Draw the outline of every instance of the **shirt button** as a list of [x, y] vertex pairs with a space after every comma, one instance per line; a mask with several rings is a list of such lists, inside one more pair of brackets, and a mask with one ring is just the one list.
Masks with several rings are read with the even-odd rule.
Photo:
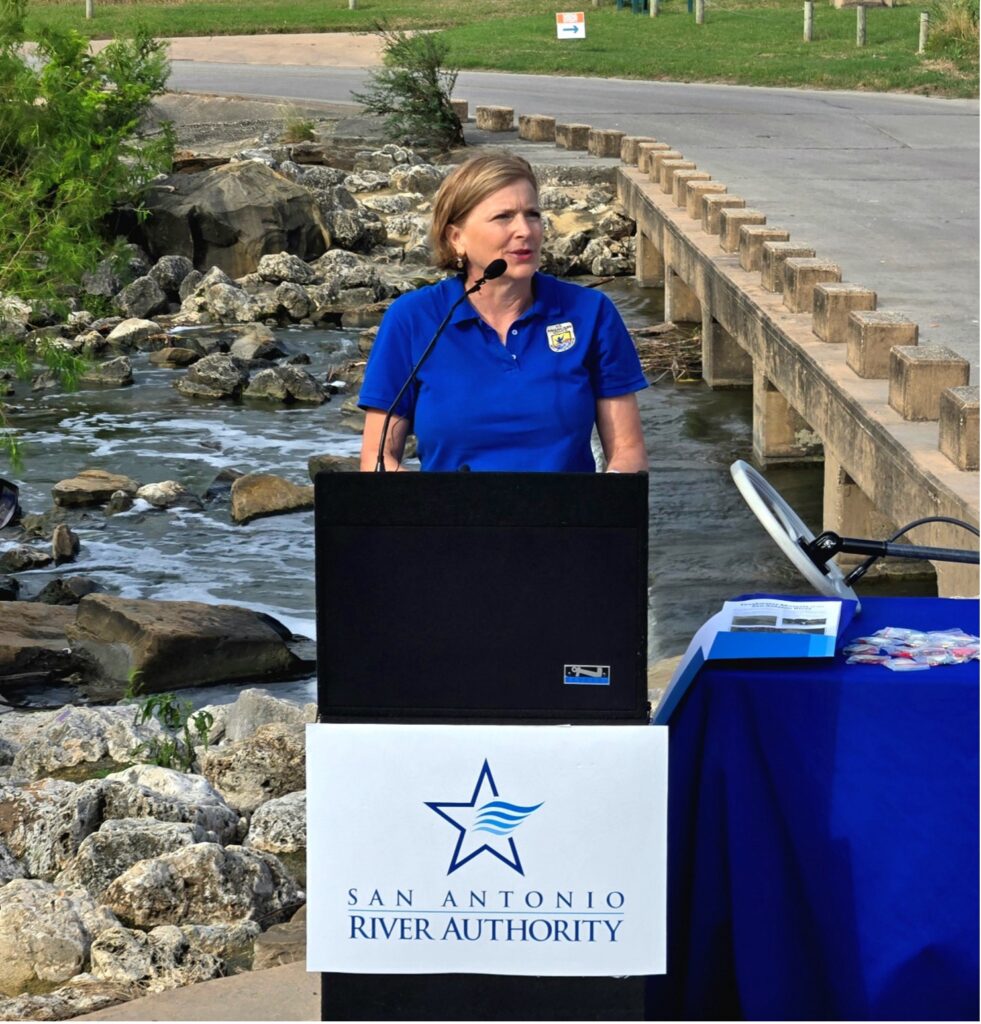
[[511, 332], [512, 336], [516, 336], [518, 333], [519, 332], [515, 329], [511, 329], [513, 330]]

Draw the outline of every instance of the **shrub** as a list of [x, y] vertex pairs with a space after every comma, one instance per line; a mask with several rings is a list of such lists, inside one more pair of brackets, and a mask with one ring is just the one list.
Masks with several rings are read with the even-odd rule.
[[378, 25], [377, 30], [384, 42], [383, 68], [371, 73], [369, 88], [363, 93], [353, 93], [353, 98], [364, 106], [368, 112], [385, 117], [386, 130], [400, 141], [439, 147], [443, 149], [464, 144], [462, 126], [450, 103], [458, 72], [444, 67], [450, 47], [439, 34], [427, 32], [413, 35]]
[[930, 31], [928, 50], [935, 53], [941, 53], [960, 59], [977, 59], [979, 39], [979, 0], [935, 0], [930, 9]]

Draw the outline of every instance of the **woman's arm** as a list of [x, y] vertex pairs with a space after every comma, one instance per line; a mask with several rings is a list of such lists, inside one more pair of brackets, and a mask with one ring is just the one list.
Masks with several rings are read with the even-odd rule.
[[[378, 449], [386, 413], [377, 409], [367, 409], [362, 439], [362, 446], [360, 458], [360, 469], [364, 472], [372, 472], [376, 468]], [[408, 433], [408, 419], [393, 414], [390, 422], [385, 445], [384, 462], [386, 471], [400, 471], [406, 438]]]
[[610, 398], [598, 398], [596, 404], [596, 423], [604, 454], [607, 461], [607, 471], [615, 471], [623, 473], [647, 472], [649, 467], [644, 438], [635, 394], [630, 393]]

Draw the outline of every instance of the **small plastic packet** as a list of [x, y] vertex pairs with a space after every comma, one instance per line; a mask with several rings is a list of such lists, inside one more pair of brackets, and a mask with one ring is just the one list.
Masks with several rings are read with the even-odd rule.
[[903, 672], [910, 671], [928, 670], [931, 666], [927, 664], [907, 659], [888, 658], [881, 663], [890, 670]]
[[857, 653], [847, 657], [846, 664], [883, 664], [889, 660], [889, 656], [875, 653]]

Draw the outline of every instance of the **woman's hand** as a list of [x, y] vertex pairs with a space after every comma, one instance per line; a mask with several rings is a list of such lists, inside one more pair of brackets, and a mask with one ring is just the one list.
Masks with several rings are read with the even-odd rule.
[[[386, 414], [383, 410], [367, 409], [362, 439], [362, 446], [360, 458], [360, 471], [365, 472], [373, 472], [376, 468], [380, 440]], [[408, 433], [408, 419], [393, 414], [390, 421], [384, 449], [384, 463], [386, 471], [402, 471], [401, 462]]]
[[596, 399], [596, 423], [604, 454], [607, 461], [607, 471], [625, 473], [648, 472], [649, 466], [644, 438], [635, 393], [609, 398]]

